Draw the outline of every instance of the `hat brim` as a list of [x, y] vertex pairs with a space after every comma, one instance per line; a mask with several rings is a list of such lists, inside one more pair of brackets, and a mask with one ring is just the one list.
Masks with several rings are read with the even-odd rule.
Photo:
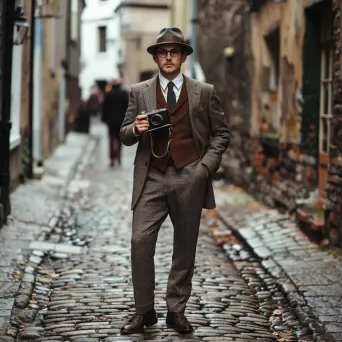
[[173, 44], [182, 46], [184, 48], [184, 52], [188, 55], [190, 55], [193, 53], [193, 49], [190, 45], [183, 43], [172, 41], [167, 41], [169, 42], [164, 42], [153, 45], [147, 48], [147, 52], [151, 54], [154, 54], [157, 48], [157, 47], [168, 44]]

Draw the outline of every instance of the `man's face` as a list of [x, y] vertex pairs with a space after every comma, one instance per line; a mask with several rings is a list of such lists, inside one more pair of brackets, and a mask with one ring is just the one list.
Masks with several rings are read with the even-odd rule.
[[161, 73], [166, 74], [178, 74], [181, 68], [181, 65], [186, 61], [187, 55], [183, 53], [180, 46], [176, 44], [166, 44], [158, 47], [153, 57], [154, 61], [157, 63]]

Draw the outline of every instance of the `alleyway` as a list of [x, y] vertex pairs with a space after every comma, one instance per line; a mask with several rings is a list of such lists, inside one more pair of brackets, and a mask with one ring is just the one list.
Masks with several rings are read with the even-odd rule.
[[[84, 342], [86, 338], [105, 339], [105, 341], [124, 341], [125, 337], [116, 337], [123, 322], [134, 312], [133, 303], [133, 293], [130, 272], [130, 220], [131, 174], [133, 162], [134, 148], [126, 149], [123, 166], [112, 169], [108, 168], [106, 140], [102, 139], [91, 165], [84, 173], [84, 181], [89, 181], [88, 196], [81, 194], [81, 206], [90, 208], [75, 216], [79, 227], [78, 236], [82, 241], [90, 239], [90, 243], [80, 255], [74, 255], [68, 259], [46, 260], [38, 273], [55, 275], [46, 286], [46, 293], [52, 289], [48, 309], [44, 310], [42, 322], [45, 331], [37, 331], [37, 337], [41, 335], [58, 340], [76, 339]], [[247, 285], [222, 252], [220, 248], [214, 245], [207, 226], [203, 223], [199, 245], [196, 272], [193, 283], [193, 295], [189, 303], [187, 313], [191, 322], [197, 328], [194, 335], [186, 338], [217, 340], [222, 335], [227, 342], [238, 335], [240, 341], [253, 340], [257, 337], [272, 339], [272, 334], [268, 332], [268, 321], [258, 311], [258, 304]], [[172, 227], [169, 220], [162, 228], [156, 254], [156, 309], [160, 317], [158, 325], [147, 329], [145, 339], [162, 339], [179, 335], [172, 330], [166, 328], [165, 321], [166, 308], [164, 298], [172, 251]], [[142, 340], [144, 335], [130, 336], [131, 340]], [[25, 329], [20, 335], [27, 338]]]
[[[195, 330], [194, 334], [182, 336], [165, 326], [166, 307], [164, 298], [172, 251], [172, 227], [169, 220], [164, 224], [159, 235], [156, 256], [156, 308], [159, 318], [157, 325], [147, 329], [145, 333], [124, 337], [119, 334], [120, 326], [134, 312], [130, 265], [130, 235], [131, 217], [130, 204], [134, 147], [124, 149], [123, 166], [108, 168], [106, 130], [100, 123], [93, 126], [93, 132], [101, 138], [95, 151], [86, 151], [83, 161], [66, 194], [61, 211], [55, 211], [49, 221], [50, 229], [42, 229], [36, 242], [30, 244], [30, 254], [15, 263], [16, 270], [12, 274], [12, 281], [22, 280], [10, 321], [0, 341], [26, 340], [43, 341], [140, 341], [144, 340], [165, 341], [193, 341], [197, 340], [214, 341], [314, 341], [311, 330], [301, 323], [271, 275], [261, 266], [252, 254], [229, 230], [214, 211], [203, 213], [192, 295], [186, 313]], [[324, 338], [324, 329], [316, 330], [316, 341], [331, 341]]]

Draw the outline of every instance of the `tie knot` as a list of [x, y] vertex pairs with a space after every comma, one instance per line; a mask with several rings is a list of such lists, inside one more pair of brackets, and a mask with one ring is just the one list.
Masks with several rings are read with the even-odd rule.
[[174, 83], [171, 81], [168, 83], [168, 89], [174, 90], [173, 89]]

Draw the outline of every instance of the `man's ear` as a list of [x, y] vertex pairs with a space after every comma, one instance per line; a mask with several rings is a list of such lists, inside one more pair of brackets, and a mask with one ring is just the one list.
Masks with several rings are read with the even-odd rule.
[[184, 54], [183, 53], [182, 62], [183, 64], [187, 59], [188, 55]]
[[157, 55], [155, 54], [153, 54], [153, 59], [156, 64], [158, 64]]

